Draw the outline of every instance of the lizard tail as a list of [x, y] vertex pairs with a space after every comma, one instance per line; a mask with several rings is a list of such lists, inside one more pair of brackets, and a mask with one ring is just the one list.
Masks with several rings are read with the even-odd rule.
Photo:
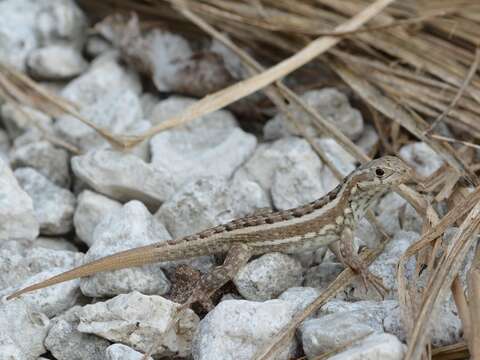
[[13, 299], [25, 293], [29, 292], [67, 281], [95, 274], [99, 272], [116, 270], [131, 267], [135, 267], [140, 266], [158, 261], [158, 256], [154, 250], [157, 246], [155, 244], [124, 251], [96, 260], [60, 274], [52, 277], [46, 280], [21, 289], [13, 293], [7, 297], [7, 301]]

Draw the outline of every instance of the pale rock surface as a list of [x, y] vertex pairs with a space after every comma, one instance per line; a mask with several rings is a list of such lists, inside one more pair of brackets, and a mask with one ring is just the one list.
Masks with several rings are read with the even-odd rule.
[[80, 265], [85, 254], [78, 252], [59, 250], [54, 250], [50, 248], [40, 247], [33, 247], [29, 244], [23, 244], [16, 241], [10, 241], [0, 244], [0, 289], [11, 287], [17, 288], [19, 284], [24, 282], [29, 278], [39, 273], [56, 268], [72, 268]]
[[[314, 90], [308, 91], [301, 96], [302, 100], [315, 109], [322, 116], [328, 120], [336, 127], [352, 140], [358, 139], [363, 131], [364, 125], [361, 113], [356, 109], [352, 108], [346, 96], [335, 88], [326, 88], [319, 90]], [[283, 113], [279, 113], [266, 124], [264, 128], [264, 135], [266, 139], [277, 139], [289, 135], [301, 135], [286, 117]], [[315, 126], [311, 124], [310, 116], [293, 104], [288, 107], [292, 113], [295, 120], [300, 122], [305, 128], [307, 134], [314, 137], [319, 134]]]
[[356, 144], [367, 154], [370, 155], [376, 148], [377, 143], [378, 145], [379, 140], [379, 136], [376, 131], [374, 127], [370, 125], [365, 125], [362, 133], [360, 137], [356, 140]]
[[[254, 136], [245, 132], [239, 128], [233, 115], [229, 111], [221, 110], [196, 119], [176, 128], [162, 132], [154, 136], [151, 141], [152, 164], [157, 168], [170, 172], [175, 180], [175, 184], [177, 188], [190, 181], [207, 176], [215, 176], [229, 178], [238, 167], [250, 157], [256, 147], [256, 140]], [[151, 117], [153, 123], [157, 124], [175, 115], [194, 103], [194, 99], [173, 96], [161, 102], [153, 109]]]
[[[105, 360], [145, 360], [144, 354], [137, 351], [125, 345], [121, 344], [113, 344], [106, 349], [105, 356]], [[152, 360], [152, 357], [149, 356], [146, 360]]]
[[296, 312], [303, 310], [315, 300], [321, 293], [321, 291], [315, 288], [311, 287], [291, 287], [282, 293], [278, 298], [278, 299], [286, 301], [293, 303], [296, 307]]
[[10, 140], [6, 131], [2, 129], [0, 129], [0, 159], [6, 162], [10, 161], [8, 159], [10, 148]]
[[256, 182], [266, 191], [271, 193], [274, 205], [279, 209], [283, 209], [295, 207], [313, 200], [325, 194], [326, 190], [323, 187], [320, 176], [322, 164], [310, 146], [305, 140], [294, 137], [289, 137], [274, 142], [259, 145], [252, 156], [237, 172], [235, 176], [241, 179], [249, 179]]
[[17, 107], [10, 103], [7, 103], [1, 106], [1, 118], [4, 124], [8, 134], [12, 139], [16, 138], [23, 134], [27, 130], [35, 127], [35, 124], [46, 129], [50, 129], [53, 123], [51, 117], [40, 111], [24, 105]]
[[75, 207], [75, 197], [71, 192], [54, 184], [44, 176], [31, 168], [19, 168], [14, 173], [20, 185], [27, 193], [32, 198], [35, 215], [39, 223], [41, 233], [47, 235], [56, 235], [68, 233], [72, 229], [73, 221], [73, 215]]
[[109, 347], [110, 343], [106, 340], [95, 335], [83, 333], [77, 330], [79, 322], [78, 314], [82, 311], [80, 306], [76, 306], [51, 320], [51, 326], [48, 332], [48, 335], [45, 340], [45, 346], [57, 360], [81, 360], [85, 359], [92, 360], [103, 360], [105, 356], [105, 350]]
[[112, 44], [101, 36], [96, 34], [91, 34], [87, 39], [85, 46], [85, 51], [90, 57], [94, 58], [103, 54], [107, 52], [110, 52], [114, 50]]
[[[79, 291], [80, 282], [79, 278], [74, 280], [65, 282], [29, 293], [21, 296], [21, 299], [33, 309], [46, 315], [50, 318], [72, 307], [80, 295], [80, 289]], [[56, 267], [45, 270], [30, 277], [25, 281], [20, 282], [14, 286], [1, 290], [0, 289], [0, 294], [10, 294], [19, 289], [42, 281], [69, 270], [72, 268], [60, 268]]]
[[10, 154], [10, 160], [12, 168], [27, 167], [33, 168], [37, 171], [45, 176], [59, 186], [66, 188], [70, 187], [69, 160], [69, 155], [66, 150], [54, 147], [49, 141], [38, 141], [15, 147]]
[[444, 161], [430, 146], [423, 142], [412, 142], [402, 147], [399, 152], [400, 157], [409, 165], [415, 170], [417, 174], [423, 177], [427, 177], [433, 174], [437, 170], [441, 167]]
[[378, 215], [378, 219], [388, 233], [393, 235], [402, 229], [406, 231], [413, 231], [419, 233], [421, 232], [423, 222], [420, 215], [415, 210], [408, 202], [395, 192], [391, 192], [382, 198], [374, 210]]
[[122, 67], [113, 59], [109, 56], [105, 56], [99, 58], [92, 62], [88, 71], [72, 81], [63, 89], [62, 94], [65, 98], [82, 106], [88, 106], [97, 102], [97, 99], [102, 97], [109, 93], [114, 93], [121, 89], [125, 91], [129, 90], [137, 95], [141, 93], [141, 85], [138, 76], [132, 72], [127, 70]]
[[373, 360], [403, 360], [406, 350], [406, 346], [399, 341], [398, 338], [390, 334], [373, 334], [360, 341], [355, 345], [344, 351], [329, 358], [332, 360], [366, 360], [364, 359]]
[[78, 252], [78, 248], [74, 244], [68, 240], [64, 238], [56, 237], [38, 237], [32, 244], [33, 247], [39, 247], [43, 248], [50, 249], [57, 251], [59, 250], [64, 251]]
[[50, 325], [49, 320], [45, 314], [35, 311], [25, 302], [20, 299], [9, 301], [2, 299], [0, 302], [0, 352], [4, 351], [12, 353], [16, 356], [15, 360], [31, 360], [35, 359], [46, 351], [43, 343], [48, 331]]
[[81, 54], [78, 50], [68, 45], [58, 44], [53, 45], [36, 49], [30, 52], [27, 59], [27, 64], [28, 70], [33, 77], [42, 79], [53, 80], [67, 79], [79, 75], [87, 69], [88, 64]]
[[84, 242], [90, 246], [94, 243], [93, 235], [95, 228], [102, 219], [110, 213], [121, 208], [123, 206], [119, 202], [111, 199], [105, 196], [89, 190], [84, 190], [77, 198], [77, 205], [73, 218], [76, 235]]
[[265, 193], [256, 183], [249, 181], [230, 181], [214, 177], [205, 177], [187, 184], [164, 203], [155, 216], [159, 220], [165, 225], [174, 238], [186, 236], [208, 228], [254, 212], [258, 209], [268, 207], [268, 199]]
[[[117, 88], [115, 89], [110, 89], [90, 103], [81, 107], [80, 114], [91, 121], [99, 128], [107, 130], [113, 134], [126, 135], [128, 127], [141, 120], [143, 116], [139, 96], [132, 90], [128, 88]], [[108, 143], [92, 128], [70, 115], [63, 115], [55, 124], [55, 128], [61, 138], [64, 138], [72, 144], [77, 146], [84, 151], [107, 147]], [[65, 89], [62, 93], [67, 93], [72, 81]]]
[[292, 287], [301, 285], [303, 278], [303, 270], [301, 264], [296, 260], [288, 255], [280, 253], [268, 253], [250, 262], [237, 273], [233, 280], [240, 294], [247, 300], [263, 301], [275, 298], [281, 293], [287, 289]]
[[[414, 232], [402, 231], [398, 231], [394, 236], [392, 240], [386, 244], [384, 250], [374, 261], [369, 267], [369, 270], [375, 275], [381, 278], [383, 283], [390, 291], [388, 298], [397, 298], [396, 292], [398, 285], [396, 280], [397, 270], [397, 265], [401, 256], [403, 255], [409, 246], [419, 239], [419, 234]], [[353, 296], [358, 299], [370, 299], [373, 297], [378, 297], [374, 290], [370, 289], [366, 292], [361, 279], [355, 279], [352, 285], [354, 288]], [[412, 260], [407, 263], [406, 276], [410, 277], [415, 268], [415, 264]]]
[[[220, 303], [202, 320], [194, 338], [192, 349], [192, 355], [195, 360], [208, 360], [212, 359], [233, 360], [250, 360], [258, 349], [264, 346], [290, 321], [296, 310], [296, 305], [287, 301], [279, 300], [270, 300], [263, 302], [255, 302], [243, 300], [227, 300]], [[287, 343], [276, 359], [289, 359], [293, 355], [296, 345], [294, 340]]]
[[[93, 244], [88, 251], [85, 257], [85, 262], [89, 262], [114, 253], [171, 239], [165, 227], [150, 214], [143, 204], [137, 201], [130, 201], [121, 208], [110, 213], [104, 217], [96, 227], [93, 234]], [[129, 268], [99, 273], [87, 278], [82, 279], [81, 288], [83, 293], [88, 296], [94, 297], [111, 296], [136, 290], [146, 294], [164, 294], [170, 290], [170, 283], [165, 276], [159, 263], [155, 263], [139, 267]]]
[[135, 199], [143, 202], [148, 206], [153, 208], [157, 207], [174, 193], [173, 180], [168, 172], [156, 169], [150, 164], [146, 163], [136, 156], [111, 150], [98, 150], [79, 156], [73, 157], [71, 161], [72, 169], [76, 176], [96, 191], [119, 201], [124, 202]]
[[168, 356], [177, 355], [181, 357], [186, 356], [190, 353], [192, 338], [199, 322], [198, 316], [190, 309], [180, 312], [176, 322], [171, 320], [177, 312], [179, 305], [159, 296], [146, 296], [135, 291], [128, 294], [119, 295], [107, 301], [84, 306], [79, 313], [80, 323], [77, 329], [84, 333], [93, 333], [114, 342], [120, 342], [143, 352], [149, 350], [153, 344], [157, 345], [152, 353], [161, 356]]
[[323, 289], [327, 288], [330, 283], [336, 279], [336, 278], [345, 268], [340, 262], [334, 262], [326, 261], [314, 266], [308, 268], [305, 274], [305, 278], [304, 285], [309, 287], [313, 287], [319, 289]]
[[11, 240], [32, 240], [37, 237], [39, 230], [39, 225], [34, 212], [33, 202], [29, 195], [21, 188], [9, 166], [0, 159], [0, 241]]

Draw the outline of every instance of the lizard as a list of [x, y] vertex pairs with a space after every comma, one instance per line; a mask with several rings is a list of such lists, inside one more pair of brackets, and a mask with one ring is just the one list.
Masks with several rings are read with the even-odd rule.
[[362, 165], [347, 175], [338, 186], [321, 198], [301, 206], [287, 210], [280, 210], [250, 215], [184, 237], [127, 250], [98, 259], [12, 293], [7, 299], [16, 298], [23, 294], [74, 279], [93, 275], [100, 272], [140, 266], [156, 262], [180, 260], [206, 255], [226, 254], [223, 264], [204, 275], [196, 285], [184, 304], [188, 306], [194, 303], [208, 301], [209, 296], [231, 279], [245, 265], [251, 257], [269, 252], [293, 253], [316, 249], [326, 245], [337, 244], [335, 252], [342, 262], [361, 275], [365, 281], [382, 285], [381, 281], [369, 272], [354, 248], [353, 241], [355, 227], [365, 213], [376, 201], [393, 187], [409, 181], [412, 176], [412, 169], [400, 159], [393, 156], [384, 156]]

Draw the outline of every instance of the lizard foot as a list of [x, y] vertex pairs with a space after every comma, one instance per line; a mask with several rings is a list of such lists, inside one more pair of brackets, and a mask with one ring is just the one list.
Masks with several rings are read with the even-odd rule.
[[381, 298], [384, 299], [390, 290], [384, 285], [382, 279], [372, 273], [367, 269], [363, 269], [359, 271], [359, 274], [362, 280], [366, 292], [368, 292], [368, 285], [370, 285]]

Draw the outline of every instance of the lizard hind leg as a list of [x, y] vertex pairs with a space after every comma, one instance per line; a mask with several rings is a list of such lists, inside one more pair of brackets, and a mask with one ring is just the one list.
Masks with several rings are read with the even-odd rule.
[[229, 250], [223, 264], [217, 267], [201, 278], [191, 292], [187, 300], [182, 305], [180, 310], [190, 307], [193, 303], [198, 302], [203, 304], [210, 303], [210, 298], [215, 292], [217, 290], [230, 280], [231, 280], [241, 267], [242, 268], [248, 261], [252, 254], [251, 248], [244, 244], [235, 244]]

